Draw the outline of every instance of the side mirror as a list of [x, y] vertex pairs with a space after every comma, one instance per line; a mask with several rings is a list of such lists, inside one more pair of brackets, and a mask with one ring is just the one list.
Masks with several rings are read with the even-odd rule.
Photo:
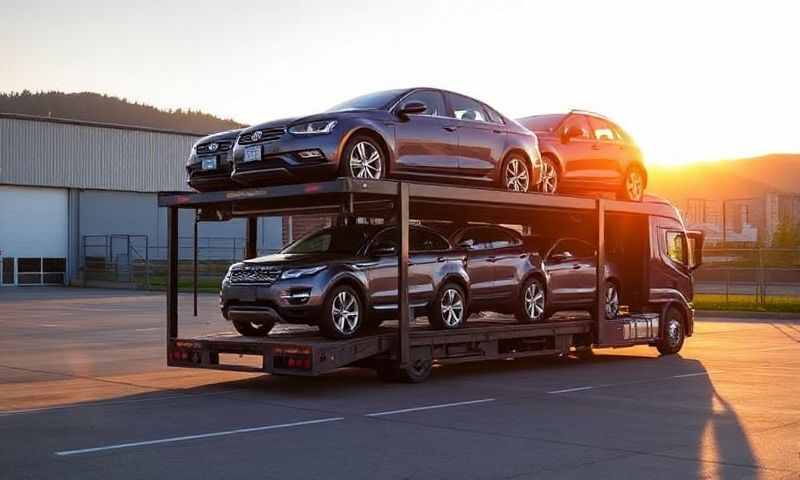
[[700, 267], [702, 264], [702, 252], [704, 240], [704, 233], [700, 231], [687, 231], [687, 238], [689, 258], [689, 269], [693, 271]]
[[404, 120], [408, 120], [408, 115], [412, 115], [421, 114], [425, 112], [428, 108], [426, 104], [422, 102], [416, 101], [409, 101], [401, 106], [397, 113], [398, 117]]
[[460, 241], [457, 246], [468, 250], [473, 248], [475, 243], [473, 239], [466, 239]]
[[575, 126], [571, 126], [565, 130], [562, 136], [562, 143], [569, 143], [571, 139], [576, 138], [582, 137], [584, 135], [584, 131], [579, 127]]
[[397, 248], [394, 244], [388, 243], [380, 243], [375, 245], [370, 249], [370, 253], [375, 256], [380, 256], [397, 255]]

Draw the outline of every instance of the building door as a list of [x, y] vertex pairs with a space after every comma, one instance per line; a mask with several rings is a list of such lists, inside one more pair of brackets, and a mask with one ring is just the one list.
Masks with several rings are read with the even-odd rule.
[[0, 286], [10, 286], [16, 284], [15, 259], [11, 257], [0, 257]]

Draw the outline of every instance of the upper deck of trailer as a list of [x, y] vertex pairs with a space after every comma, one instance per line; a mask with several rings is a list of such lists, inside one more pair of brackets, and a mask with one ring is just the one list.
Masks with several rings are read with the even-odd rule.
[[[366, 216], [391, 208], [393, 199], [401, 195], [401, 186], [407, 190], [411, 218], [448, 219], [453, 217], [453, 207], [470, 207], [470, 217], [489, 221], [502, 220], [498, 223], [513, 223], [514, 217], [532, 208], [560, 211], [592, 211], [598, 208], [599, 199], [578, 196], [512, 192], [494, 189], [390, 180], [365, 180], [349, 178], [340, 178], [329, 181], [201, 193], [160, 193], [159, 206], [191, 209], [200, 208], [224, 208], [230, 217], [240, 217], [297, 214], [329, 214], [344, 213], [343, 206], [349, 208], [348, 213]], [[604, 211], [612, 212], [648, 214], [680, 219], [675, 208], [667, 202], [656, 197], [649, 196], [642, 202], [636, 202], [602, 199]], [[503, 218], [497, 219], [498, 207], [502, 208]]]

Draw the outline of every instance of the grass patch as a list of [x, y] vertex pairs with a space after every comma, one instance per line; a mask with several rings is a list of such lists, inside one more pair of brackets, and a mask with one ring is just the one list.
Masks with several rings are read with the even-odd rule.
[[699, 293], [694, 295], [694, 304], [696, 309], [703, 310], [744, 311], [767, 312], [779, 312], [800, 313], [800, 296], [765, 296], [765, 304], [759, 304], [754, 295], [728, 295], [726, 300], [725, 294], [705, 294]]

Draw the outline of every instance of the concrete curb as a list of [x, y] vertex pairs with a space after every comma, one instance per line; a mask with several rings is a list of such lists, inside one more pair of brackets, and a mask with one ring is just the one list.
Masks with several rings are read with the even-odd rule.
[[766, 319], [789, 320], [794, 320], [800, 322], [800, 313], [788, 312], [768, 312], [746, 311], [705, 310], [697, 310], [694, 317], [699, 320], [706, 318], [744, 319], [742, 320], [753, 319]]

